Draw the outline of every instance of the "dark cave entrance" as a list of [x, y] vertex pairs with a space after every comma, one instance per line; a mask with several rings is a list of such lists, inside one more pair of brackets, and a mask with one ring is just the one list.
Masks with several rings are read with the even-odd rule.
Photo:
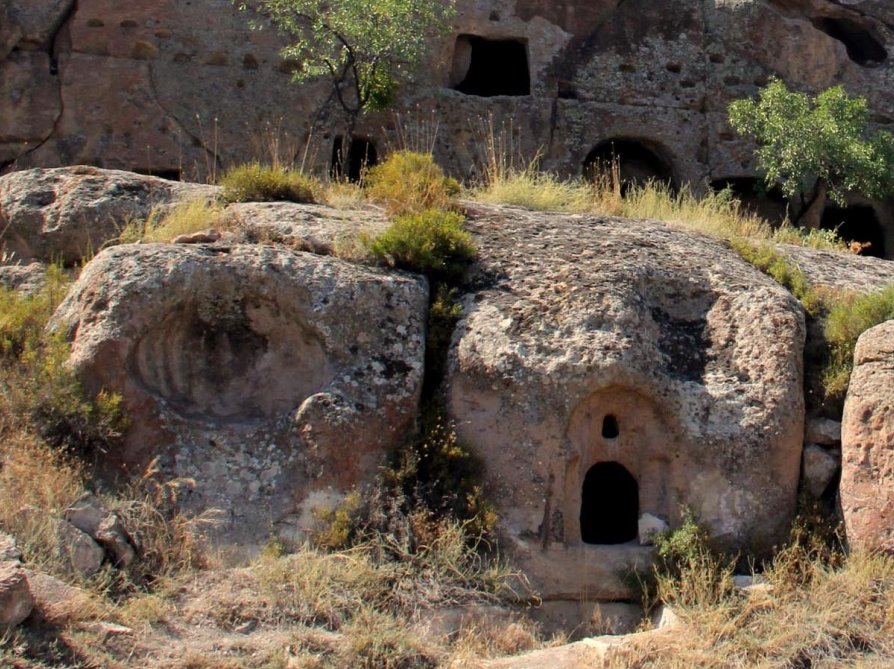
[[813, 20], [814, 26], [831, 37], [843, 43], [851, 60], [859, 65], [866, 67], [873, 67], [879, 65], [887, 59], [887, 51], [880, 40], [868, 29], [856, 21], [846, 18], [821, 17]]
[[133, 167], [131, 171], [138, 174], [149, 176], [153, 176], [172, 181], [182, 181], [182, 174], [180, 169], [173, 168], [169, 169]]
[[621, 193], [625, 194], [631, 187], [640, 186], [650, 181], [666, 183], [671, 189], [675, 186], [673, 172], [668, 162], [661, 157], [658, 152], [642, 141], [627, 139], [613, 139], [601, 143], [591, 150], [584, 161], [583, 168], [584, 176], [588, 179], [593, 180], [606, 178], [611, 180], [612, 171], [616, 170], [620, 181]]
[[713, 180], [710, 185], [716, 193], [726, 189], [730, 190], [734, 198], [740, 202], [743, 209], [759, 216], [775, 224], [780, 224], [784, 221], [787, 211], [788, 201], [778, 187], [768, 188], [763, 180], [755, 177], [732, 177]]
[[333, 146], [330, 175], [337, 180], [345, 179], [352, 182], [360, 182], [366, 170], [378, 163], [378, 156], [375, 144], [369, 138], [357, 137], [352, 138], [346, 150], [343, 136], [337, 136], [333, 142]]
[[464, 94], [484, 97], [503, 96], [528, 96], [531, 90], [527, 46], [524, 41], [515, 39], [490, 39], [469, 35], [460, 35], [457, 40], [454, 56], [454, 78], [460, 81], [453, 87]]
[[639, 501], [638, 484], [629, 471], [618, 462], [601, 462], [592, 466], [585, 476], [582, 488], [580, 519], [581, 538], [584, 543], [606, 545], [626, 543], [635, 539], [638, 535]]
[[877, 217], [873, 207], [866, 205], [856, 205], [843, 208], [832, 206], [826, 206], [821, 221], [822, 229], [837, 230], [839, 236], [847, 243], [856, 243], [864, 245], [858, 254], [885, 258], [885, 235], [884, 230]]

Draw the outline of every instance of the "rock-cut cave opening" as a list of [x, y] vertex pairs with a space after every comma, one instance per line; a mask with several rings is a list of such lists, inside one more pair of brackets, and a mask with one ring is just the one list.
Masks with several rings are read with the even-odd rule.
[[881, 42], [868, 28], [853, 20], [845, 18], [822, 17], [813, 20], [814, 26], [831, 37], [841, 42], [846, 48], [849, 58], [859, 65], [866, 67], [877, 66], [887, 59], [887, 50]]
[[600, 143], [590, 151], [583, 163], [583, 174], [587, 179], [610, 178], [615, 170], [620, 180], [621, 191], [624, 195], [632, 186], [641, 185], [649, 181], [663, 182], [673, 187], [675, 182], [673, 172], [668, 162], [661, 157], [658, 152], [640, 140], [628, 139], [612, 139]]
[[848, 243], [856, 243], [864, 245], [858, 254], [885, 258], [885, 234], [873, 208], [867, 205], [854, 205], [846, 207], [827, 206], [822, 216], [821, 225], [822, 229], [836, 230], [841, 238]]
[[453, 67], [454, 89], [465, 94], [484, 97], [503, 96], [530, 96], [531, 88], [527, 46], [524, 41], [516, 39], [491, 39], [470, 35], [460, 35], [457, 39]]
[[582, 488], [580, 518], [581, 539], [586, 544], [607, 545], [626, 543], [635, 539], [638, 533], [639, 501], [638, 484], [630, 472], [622, 465], [616, 462], [601, 462], [592, 466], [586, 473]]
[[336, 179], [346, 179], [352, 182], [360, 182], [366, 170], [378, 163], [378, 153], [374, 142], [368, 138], [358, 137], [352, 138], [345, 149], [345, 140], [341, 135], [334, 138], [330, 172], [332, 177]]

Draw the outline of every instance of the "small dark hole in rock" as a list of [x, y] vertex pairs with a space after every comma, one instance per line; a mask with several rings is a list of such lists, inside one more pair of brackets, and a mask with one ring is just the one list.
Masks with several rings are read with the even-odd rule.
[[616, 439], [619, 435], [619, 427], [617, 419], [614, 415], [608, 415], [603, 418], [602, 433], [603, 438], [610, 439]]

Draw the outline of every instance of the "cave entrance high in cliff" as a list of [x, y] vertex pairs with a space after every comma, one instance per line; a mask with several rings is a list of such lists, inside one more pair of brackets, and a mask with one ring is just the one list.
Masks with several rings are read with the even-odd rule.
[[506, 96], [526, 96], [531, 94], [531, 86], [527, 43], [520, 39], [492, 39], [471, 35], [460, 35], [457, 39], [451, 76], [452, 87], [461, 93], [483, 97]]
[[639, 506], [639, 494], [638, 485], [632, 474], [622, 465], [616, 462], [601, 462], [594, 465], [587, 471], [582, 488], [580, 518], [581, 539], [584, 543], [606, 545], [626, 543], [637, 538], [638, 530]]

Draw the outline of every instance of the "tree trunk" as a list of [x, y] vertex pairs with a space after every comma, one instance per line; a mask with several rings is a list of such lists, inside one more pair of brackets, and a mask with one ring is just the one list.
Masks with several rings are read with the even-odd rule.
[[819, 229], [826, 204], [828, 188], [824, 179], [819, 178], [815, 184], [813, 196], [810, 201], [804, 208], [799, 215], [798, 220], [802, 223], [804, 228], [809, 231]]

